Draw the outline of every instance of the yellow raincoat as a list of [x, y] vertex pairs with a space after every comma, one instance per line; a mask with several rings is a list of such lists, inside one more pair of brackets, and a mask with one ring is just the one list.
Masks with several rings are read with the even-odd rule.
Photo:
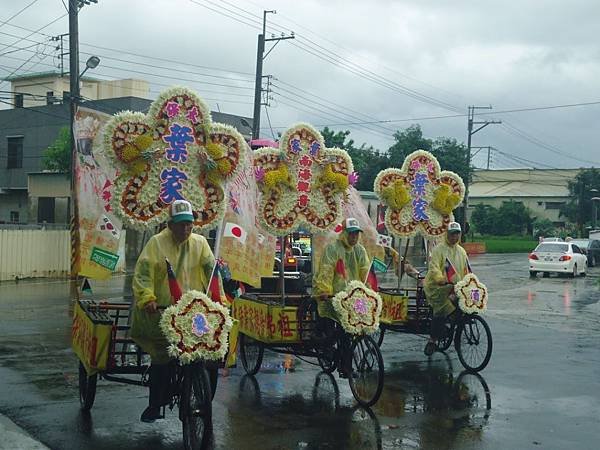
[[[461, 280], [469, 272], [466, 251], [458, 243], [451, 246], [445, 236], [444, 240], [435, 247], [432, 252], [428, 270], [424, 282], [424, 288], [427, 300], [432, 307], [434, 316], [446, 316], [455, 310], [454, 304], [450, 301], [449, 296], [452, 287], [448, 285], [441, 286], [437, 283], [444, 281], [454, 284]], [[448, 280], [447, 259], [453, 268], [449, 270], [451, 274], [450, 280]]]
[[[364, 246], [358, 243], [353, 246], [349, 245], [347, 239], [347, 232], [343, 230], [337, 240], [326, 246], [319, 265], [318, 271], [315, 275], [313, 285], [313, 296], [317, 297], [324, 294], [332, 296], [346, 289], [347, 283], [353, 280], [357, 280], [365, 282], [370, 266], [370, 260]], [[318, 301], [318, 309], [320, 317], [336, 318], [330, 300], [326, 301]]]
[[[151, 301], [155, 300], [159, 306], [169, 306], [171, 302], [165, 259], [168, 258], [173, 267], [178, 283], [184, 293], [189, 290], [206, 291], [215, 261], [214, 256], [207, 241], [203, 236], [192, 233], [186, 241], [177, 244], [169, 227], [165, 229], [150, 239], [140, 255], [136, 264], [133, 281], [133, 289], [135, 304], [132, 314], [131, 336], [135, 342], [143, 348], [151, 357], [154, 364], [164, 364], [170, 359], [166, 351], [167, 343], [159, 327], [160, 312], [156, 313], [149, 313], [144, 309], [145, 305]], [[221, 292], [222, 302], [226, 304], [224, 294]]]

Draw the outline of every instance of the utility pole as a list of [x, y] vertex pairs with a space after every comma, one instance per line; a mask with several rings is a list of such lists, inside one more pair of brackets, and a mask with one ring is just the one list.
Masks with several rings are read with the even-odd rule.
[[491, 158], [491, 150], [494, 149], [492, 146], [472, 146], [471, 149], [478, 149], [478, 151], [474, 153], [471, 157], [472, 160], [482, 149], [487, 149], [487, 163], [486, 167], [488, 171], [489, 170]]
[[75, 166], [77, 154], [76, 143], [74, 133], [74, 125], [78, 102], [80, 98], [79, 79], [79, 56], [78, 13], [79, 9], [86, 5], [93, 3], [97, 3], [98, 0], [69, 0], [68, 12], [69, 14], [69, 72], [70, 90], [69, 94], [70, 112], [70, 124], [71, 166], [71, 200], [70, 204], [71, 218], [71, 279], [77, 279], [79, 256], [79, 242], [77, 192], [75, 172]]
[[[258, 34], [257, 55], [255, 81], [254, 108], [253, 115], [253, 123], [252, 138], [255, 139], [259, 138], [260, 128], [260, 111], [262, 104], [262, 96], [263, 62], [268, 55], [281, 40], [294, 39], [295, 37], [293, 32], [288, 36], [283, 34], [279, 37], [272, 36], [271, 38], [265, 39], [266, 27], [266, 17], [268, 13], [276, 14], [276, 10], [263, 10], [263, 23], [262, 34]], [[275, 43], [267, 53], [266, 55], [264, 54], [265, 48], [265, 43], [270, 41], [275, 41]]]
[[[466, 180], [464, 180], [465, 187], [465, 191], [463, 215], [461, 223], [461, 227], [463, 231], [463, 237], [467, 220], [468, 202], [469, 189], [471, 170], [471, 150], [472, 136], [476, 133], [490, 124], [498, 124], [502, 122], [498, 120], [482, 121], [474, 121], [475, 110], [480, 109], [485, 109], [492, 110], [492, 105], [483, 107], [475, 106], [468, 106], [468, 121], [467, 160], [468, 176]], [[474, 125], [481, 125], [475, 129], [474, 130]], [[488, 158], [488, 165], [489, 163], [489, 156]]]

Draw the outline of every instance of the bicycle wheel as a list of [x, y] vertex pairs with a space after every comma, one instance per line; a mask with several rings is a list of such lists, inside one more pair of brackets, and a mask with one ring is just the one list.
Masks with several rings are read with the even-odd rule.
[[80, 361], [79, 366], [79, 396], [81, 408], [84, 411], [88, 411], [92, 408], [95, 398], [97, 382], [97, 373], [89, 377], [82, 363]]
[[240, 354], [243, 367], [248, 375], [255, 375], [260, 369], [262, 362], [264, 352], [264, 348], [261, 343], [253, 339], [242, 333], [239, 335], [240, 343]]
[[379, 348], [373, 339], [369, 336], [360, 336], [352, 343], [350, 355], [351, 361], [350, 367], [351, 371], [348, 375], [349, 384], [354, 397], [361, 406], [368, 407], [376, 403], [380, 396], [383, 387], [384, 369], [384, 365], [381, 353]]
[[485, 368], [489, 361], [492, 353], [492, 336], [488, 325], [484, 319], [477, 315], [465, 315], [458, 327], [455, 340], [455, 347], [460, 361], [466, 369], [477, 372]]
[[453, 390], [453, 409], [458, 412], [462, 412], [462, 418], [467, 419], [470, 426], [481, 427], [487, 423], [490, 414], [491, 406], [491, 395], [490, 390], [487, 384], [480, 374], [466, 371], [462, 371], [454, 383]]
[[195, 363], [184, 367], [183, 385], [180, 402], [180, 415], [183, 425], [183, 434], [184, 448], [187, 450], [197, 450], [205, 448], [211, 436], [212, 430], [212, 405], [211, 401], [212, 397], [208, 374], [203, 364], [199, 363]]

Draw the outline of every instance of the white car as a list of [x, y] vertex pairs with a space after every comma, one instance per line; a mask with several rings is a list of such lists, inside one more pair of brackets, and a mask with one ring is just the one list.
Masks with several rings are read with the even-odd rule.
[[548, 242], [544, 241], [537, 246], [534, 251], [529, 254], [529, 268], [530, 276], [535, 277], [538, 272], [542, 272], [545, 278], [551, 273], [567, 273], [572, 277], [576, 277], [578, 274], [585, 275], [587, 271], [587, 257], [577, 245], [571, 242]]

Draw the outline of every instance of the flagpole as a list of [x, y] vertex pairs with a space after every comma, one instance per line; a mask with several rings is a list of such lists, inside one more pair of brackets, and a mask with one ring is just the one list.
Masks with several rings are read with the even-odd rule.
[[222, 237], [223, 229], [224, 216], [223, 216], [217, 228], [215, 240], [214, 252], [214, 256], [215, 262], [212, 269], [210, 277], [209, 277], [205, 294], [208, 296], [210, 289], [211, 282], [218, 264], [218, 260], [220, 249]]

